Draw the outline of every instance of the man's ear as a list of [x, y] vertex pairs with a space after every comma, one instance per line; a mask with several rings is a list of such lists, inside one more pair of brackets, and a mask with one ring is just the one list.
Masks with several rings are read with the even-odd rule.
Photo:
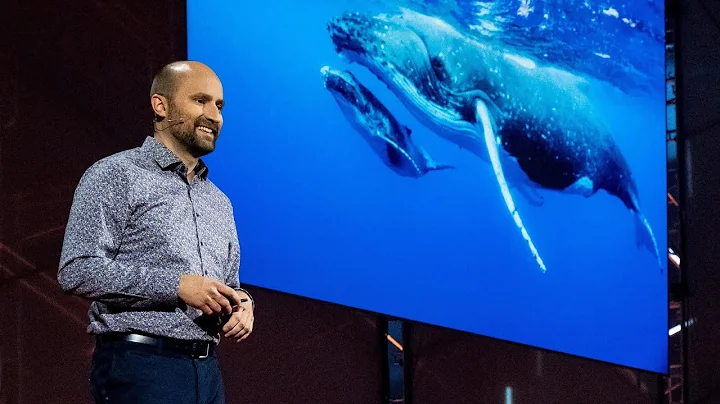
[[166, 118], [167, 112], [168, 101], [166, 97], [159, 94], [154, 94], [151, 98], [151, 103], [156, 119], [159, 120]]

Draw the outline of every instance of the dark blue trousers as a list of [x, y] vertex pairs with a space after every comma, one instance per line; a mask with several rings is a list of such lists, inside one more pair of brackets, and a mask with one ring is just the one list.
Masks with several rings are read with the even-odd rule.
[[93, 354], [91, 376], [91, 391], [96, 403], [113, 404], [143, 404], [147, 403], [160, 404], [225, 404], [225, 399], [223, 382], [217, 358], [214, 354], [204, 359], [193, 359], [187, 356], [171, 353], [158, 353], [153, 347], [131, 342], [114, 341], [97, 345]]

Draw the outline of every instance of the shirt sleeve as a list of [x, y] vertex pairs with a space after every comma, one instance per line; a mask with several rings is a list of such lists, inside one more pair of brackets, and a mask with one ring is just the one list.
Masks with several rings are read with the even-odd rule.
[[178, 302], [179, 277], [171, 277], [161, 268], [129, 265], [116, 260], [125, 230], [129, 224], [131, 211], [131, 190], [126, 168], [117, 163], [102, 160], [89, 168], [83, 175], [76, 189], [64, 238], [58, 272], [58, 281], [64, 292], [115, 306], [140, 308], [163, 305], [177, 306]]
[[255, 309], [255, 303], [254, 299], [246, 289], [242, 288], [239, 279], [240, 257], [240, 249], [236, 226], [235, 226], [233, 217], [232, 229], [233, 227], [233, 232], [230, 243], [228, 262], [228, 277], [226, 281], [227, 285], [235, 290], [244, 292], [251, 299], [253, 310]]

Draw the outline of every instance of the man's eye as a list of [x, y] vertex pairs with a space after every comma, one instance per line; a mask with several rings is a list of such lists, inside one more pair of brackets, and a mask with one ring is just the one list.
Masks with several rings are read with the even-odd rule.
[[205, 101], [202, 99], [197, 99], [197, 102], [201, 104], [204, 104]]

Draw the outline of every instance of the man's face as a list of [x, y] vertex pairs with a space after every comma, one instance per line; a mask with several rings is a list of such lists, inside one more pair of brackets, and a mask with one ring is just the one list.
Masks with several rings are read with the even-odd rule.
[[[213, 151], [222, 126], [223, 121], [221, 110], [224, 104], [222, 84], [215, 74], [209, 71], [194, 70], [185, 73], [179, 79], [175, 94], [169, 101], [167, 119], [172, 120], [169, 124], [169, 130], [178, 142], [192, 155], [199, 158]], [[178, 123], [181, 118], [184, 122]]]

